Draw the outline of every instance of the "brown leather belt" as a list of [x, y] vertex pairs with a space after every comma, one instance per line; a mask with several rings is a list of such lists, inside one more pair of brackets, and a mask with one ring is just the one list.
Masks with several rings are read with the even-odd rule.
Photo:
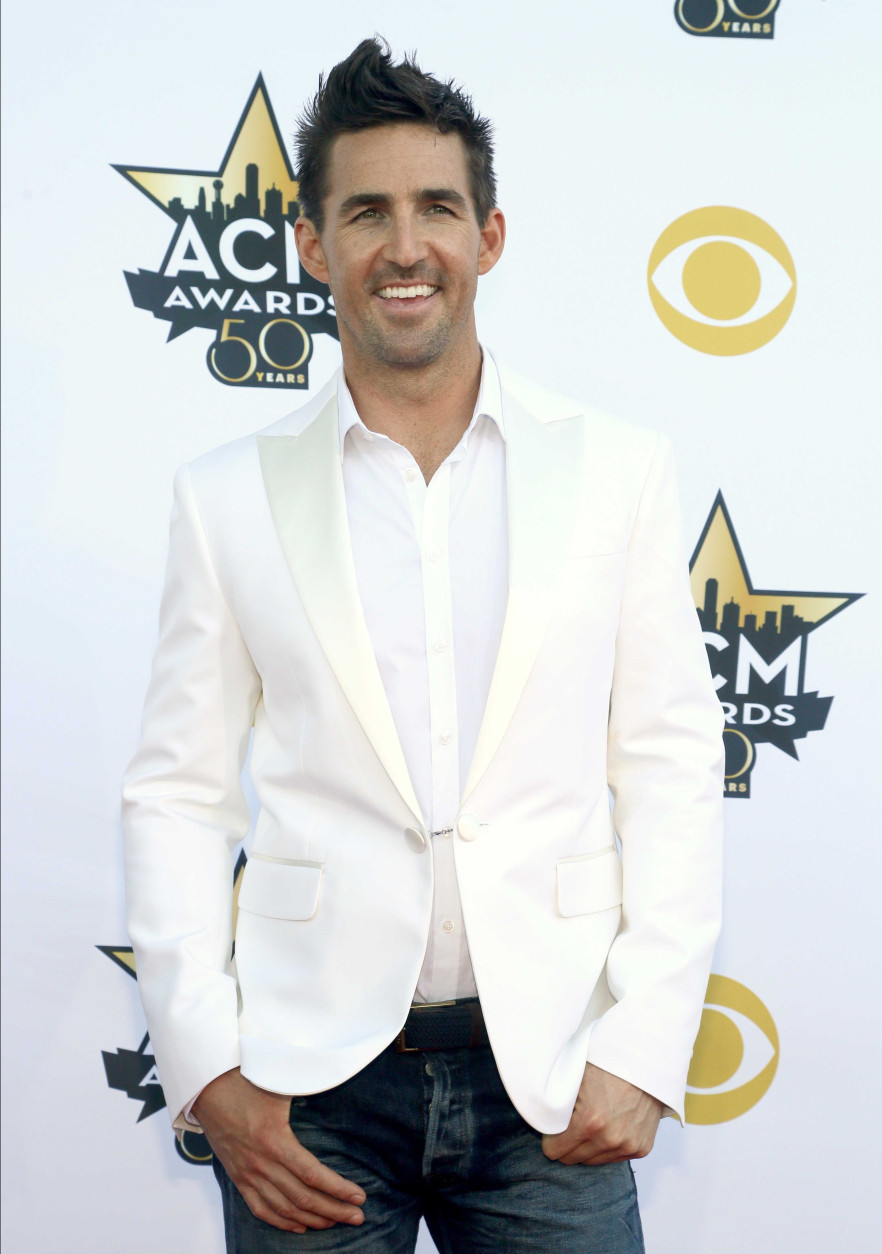
[[403, 1028], [393, 1042], [395, 1051], [400, 1053], [477, 1047], [489, 1045], [489, 1041], [478, 997], [439, 1003], [418, 1004], [412, 1007]]

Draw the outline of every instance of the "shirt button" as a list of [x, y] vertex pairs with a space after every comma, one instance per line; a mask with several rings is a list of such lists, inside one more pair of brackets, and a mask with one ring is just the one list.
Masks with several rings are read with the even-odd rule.
[[365, 431], [364, 435], [364, 439], [368, 442], [372, 442], [374, 439], [374, 435], [369, 431]]
[[447, 647], [445, 640], [440, 640], [435, 643], [434, 648], [437, 653], [444, 653]]
[[453, 932], [455, 928], [455, 925], [453, 921], [449, 919], [443, 920], [442, 926], [443, 930], [447, 933]]
[[443, 733], [439, 736], [439, 740], [442, 745], [446, 745], [450, 743], [451, 739], [451, 735], [448, 733]]
[[405, 473], [405, 478], [407, 482], [412, 482], [416, 479], [417, 475], [415, 469], [409, 468]]
[[428, 552], [427, 557], [429, 562], [434, 564], [438, 562], [439, 558], [439, 553], [437, 549], [433, 549]]

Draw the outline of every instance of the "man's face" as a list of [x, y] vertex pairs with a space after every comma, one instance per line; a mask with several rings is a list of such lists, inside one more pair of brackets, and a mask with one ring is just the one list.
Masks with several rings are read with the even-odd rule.
[[394, 124], [341, 135], [334, 140], [330, 154], [323, 229], [319, 237], [310, 223], [301, 219], [296, 228], [301, 261], [316, 278], [328, 283], [333, 293], [343, 353], [369, 364], [413, 368], [435, 362], [472, 330], [477, 277], [494, 266], [504, 244], [504, 218], [494, 209], [483, 228], [478, 222], [470, 192], [465, 149], [457, 133], [442, 134], [423, 124]]

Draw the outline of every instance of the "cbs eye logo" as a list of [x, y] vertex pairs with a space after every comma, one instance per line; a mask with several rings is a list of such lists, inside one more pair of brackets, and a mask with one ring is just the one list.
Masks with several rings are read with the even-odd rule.
[[764, 220], [744, 210], [723, 205], [696, 209], [676, 219], [662, 232], [651, 251], [648, 268], [649, 295], [656, 313], [669, 331], [682, 342], [700, 352], [730, 357], [754, 351], [773, 339], [788, 320], [796, 299], [796, 270], [785, 242]]
[[749, 988], [727, 977], [711, 974], [700, 1026], [688, 1074], [685, 1113], [687, 1123], [701, 1125], [721, 1123], [737, 1118], [758, 1103], [768, 1090], [776, 1074], [779, 1058], [779, 1038], [776, 1026], [768, 1009]]

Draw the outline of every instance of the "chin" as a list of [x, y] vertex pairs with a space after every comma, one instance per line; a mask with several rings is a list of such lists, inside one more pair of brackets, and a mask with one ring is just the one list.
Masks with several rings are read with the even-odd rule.
[[364, 342], [365, 352], [379, 364], [404, 369], [414, 369], [433, 364], [448, 348], [453, 338], [448, 326], [444, 324], [423, 332], [410, 335], [390, 336], [375, 330]]
[[383, 365], [404, 370], [409, 369], [418, 369], [430, 365], [441, 356], [441, 351], [431, 352], [425, 351], [421, 353], [415, 351], [411, 353], [389, 353], [383, 359]]

